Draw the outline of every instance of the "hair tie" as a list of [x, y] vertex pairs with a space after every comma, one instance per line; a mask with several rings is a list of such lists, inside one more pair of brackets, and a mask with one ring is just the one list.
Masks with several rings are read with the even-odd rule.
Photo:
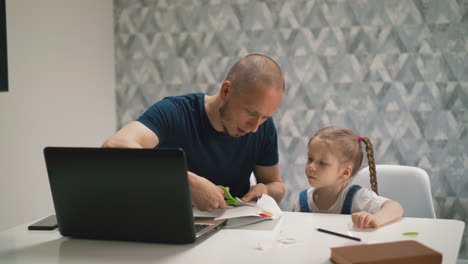
[[362, 142], [362, 137], [360, 136], [358, 136], [358, 142]]

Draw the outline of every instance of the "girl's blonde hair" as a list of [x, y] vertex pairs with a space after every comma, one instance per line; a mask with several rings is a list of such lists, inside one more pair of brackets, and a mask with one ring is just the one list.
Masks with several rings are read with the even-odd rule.
[[339, 152], [341, 160], [341, 163], [351, 162], [353, 168], [351, 176], [354, 176], [360, 168], [363, 160], [363, 153], [360, 142], [364, 142], [366, 147], [367, 156], [370, 174], [370, 181], [372, 190], [378, 194], [378, 190], [373, 146], [369, 138], [357, 136], [351, 129], [335, 126], [330, 126], [322, 128], [318, 131], [309, 139], [309, 143], [315, 138], [319, 138], [326, 141], [333, 146], [336, 146], [336, 148]]

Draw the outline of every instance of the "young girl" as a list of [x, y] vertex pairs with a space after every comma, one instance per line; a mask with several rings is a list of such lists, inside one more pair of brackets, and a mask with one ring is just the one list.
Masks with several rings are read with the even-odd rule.
[[[403, 209], [399, 203], [377, 195], [377, 185], [375, 164], [372, 144], [368, 138], [357, 136], [352, 130], [334, 126], [329, 126], [321, 129], [311, 137], [308, 143], [308, 159], [306, 164], [305, 171], [309, 183], [312, 187], [301, 192], [295, 204], [293, 211], [307, 212], [351, 214], [354, 225], [360, 228], [370, 227], [376, 228], [399, 218], [403, 215]], [[363, 153], [361, 149], [361, 142], [365, 143], [367, 154], [372, 188], [374, 192], [347, 182], [359, 169], [363, 159]]]

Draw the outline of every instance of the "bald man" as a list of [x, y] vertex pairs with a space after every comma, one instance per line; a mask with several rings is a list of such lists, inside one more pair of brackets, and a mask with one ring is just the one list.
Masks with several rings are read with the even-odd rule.
[[[188, 177], [192, 201], [199, 210], [210, 211], [216, 208], [224, 208], [226, 204], [223, 197], [224, 191], [215, 185], [228, 186], [233, 197], [240, 197], [245, 203], [256, 199], [264, 193], [271, 195], [278, 203], [284, 197], [285, 189], [280, 174], [278, 162], [277, 132], [272, 117], [282, 101], [285, 89], [285, 81], [281, 70], [275, 61], [266, 56], [258, 54], [250, 54], [238, 61], [230, 70], [225, 80], [221, 85], [219, 93], [211, 96], [199, 93], [164, 98], [152, 106], [141, 116], [118, 131], [104, 143], [102, 147], [146, 148], [162, 147], [167, 148], [182, 148], [186, 154], [188, 166]], [[253, 171], [258, 184], [250, 186], [249, 178]]]

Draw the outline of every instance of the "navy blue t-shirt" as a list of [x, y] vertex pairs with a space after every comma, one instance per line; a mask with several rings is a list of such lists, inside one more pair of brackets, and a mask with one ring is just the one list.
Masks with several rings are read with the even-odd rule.
[[189, 171], [206, 178], [217, 185], [228, 186], [235, 197], [242, 197], [250, 188], [249, 177], [256, 165], [265, 166], [272, 166], [278, 163], [277, 135], [275, 126], [272, 118], [268, 118], [258, 129], [257, 133], [249, 133], [238, 138], [231, 137], [225, 133], [216, 131], [211, 124], [207, 116], [204, 104], [204, 94], [199, 93], [180, 96], [167, 97], [153, 105], [141, 116], [137, 120], [153, 131], [159, 138], [158, 148], [182, 148], [186, 154]]

